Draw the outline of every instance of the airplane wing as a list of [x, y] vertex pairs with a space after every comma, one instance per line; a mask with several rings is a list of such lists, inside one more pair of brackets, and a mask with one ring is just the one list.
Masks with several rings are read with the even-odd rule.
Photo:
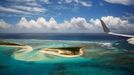
[[130, 38], [134, 38], [134, 36], [130, 35], [123, 34], [115, 33], [111, 32], [108, 28], [103, 21], [104, 20], [100, 20], [101, 23], [103, 28], [104, 32], [108, 34], [119, 36]]

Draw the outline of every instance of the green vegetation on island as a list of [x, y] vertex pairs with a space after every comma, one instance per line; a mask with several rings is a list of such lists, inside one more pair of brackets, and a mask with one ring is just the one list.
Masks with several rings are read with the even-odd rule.
[[8, 42], [0, 40], [0, 45], [4, 45], [17, 46], [25, 46], [23, 44], [19, 44], [11, 42]]
[[[83, 53], [82, 47], [59, 47], [57, 48], [47, 48], [42, 52], [44, 53], [54, 54], [55, 55], [67, 57], [76, 57], [82, 55]], [[52, 52], [53, 53], [51, 53], [51, 52]]]

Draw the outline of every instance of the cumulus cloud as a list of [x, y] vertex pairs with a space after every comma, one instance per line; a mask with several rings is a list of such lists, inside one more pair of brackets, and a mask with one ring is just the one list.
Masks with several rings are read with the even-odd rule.
[[34, 28], [39, 28], [47, 30], [53, 30], [51, 31], [56, 30], [84, 30], [91, 29], [89, 28], [93, 26], [91, 25], [87, 22], [85, 18], [77, 17], [78, 18], [74, 17], [68, 21], [64, 21], [63, 23], [57, 23], [57, 22], [52, 16], [48, 21], [44, 18], [42, 17], [38, 18], [35, 22], [35, 20], [31, 20], [27, 21], [28, 20], [24, 17], [23, 16], [17, 25], [21, 28], [31, 29]]
[[129, 5], [133, 5], [134, 4], [134, 0], [103, 0], [110, 3], [112, 3], [115, 4], [113, 3], [118, 4]]
[[128, 20], [124, 20], [119, 17], [107, 16], [108, 17], [103, 17], [100, 19], [104, 20], [104, 21], [110, 28], [111, 29], [114, 31], [121, 32], [133, 32], [134, 30], [134, 23], [130, 23]]
[[[15, 33], [16, 32], [30, 32], [34, 33], [39, 32], [37, 33], [41, 32], [40, 33], [44, 32], [48, 33], [46, 32], [75, 32], [73, 33], [80, 32], [86, 32], [90, 33], [90, 32], [92, 33], [103, 32], [103, 30], [100, 22], [99, 19], [94, 19], [86, 20], [85, 18], [79, 17], [74, 17], [69, 20], [65, 20], [63, 23], [59, 23], [52, 17], [48, 20], [42, 17], [40, 17], [36, 20], [30, 19], [32, 20], [28, 20], [24, 17], [22, 17], [18, 23], [17, 22], [16, 26], [12, 27]], [[120, 33], [129, 32], [133, 32], [134, 30], [134, 24], [129, 22], [130, 21], [122, 19], [119, 17], [109, 16], [105, 16], [101, 18], [107, 25], [111, 31], [116, 32], [122, 32]], [[9, 24], [2, 20], [0, 23], [0, 28], [8, 28], [10, 27]]]
[[3, 20], [0, 20], [0, 29], [8, 29], [11, 25], [7, 23]]
[[[67, 21], [65, 21], [62, 23], [57, 23], [57, 22], [53, 17], [51, 18], [47, 21], [45, 18], [41, 17], [39, 18], [35, 21], [36, 20], [31, 20], [27, 21], [27, 19], [23, 17], [18, 24], [20, 27], [28, 29], [37, 28], [51, 31], [55, 30], [56, 31], [80, 31], [95, 32], [101, 32], [103, 31], [100, 23], [99, 19], [94, 19], [86, 20], [85, 18], [79, 17], [74, 17]], [[118, 17], [109, 16], [106, 16], [101, 18], [101, 19], [104, 20], [104, 21], [108, 26], [111, 30], [118, 32], [130, 32], [134, 30], [134, 24], [130, 23], [128, 20], [124, 20]]]

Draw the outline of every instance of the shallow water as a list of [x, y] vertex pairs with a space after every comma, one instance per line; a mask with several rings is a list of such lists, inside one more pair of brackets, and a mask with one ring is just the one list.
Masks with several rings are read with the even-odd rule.
[[[131, 49], [124, 47], [127, 46], [128, 48], [129, 44], [124, 42], [125, 46], [120, 44], [120, 42], [100, 42], [80, 41], [70, 41], [52, 40], [48, 40], [22, 39], [17, 39], [19, 40], [13, 39], [6, 39], [6, 41], [16, 42], [19, 43], [28, 45], [32, 47], [33, 49], [33, 51], [29, 51], [20, 49], [21, 48], [12, 47], [0, 46], [0, 75], [45, 75], [91, 75], [134, 75], [134, 70], [133, 72], [134, 66], [134, 50], [132, 47]], [[44, 54], [40, 52], [39, 51], [44, 48], [51, 47], [75, 47], [77, 46], [84, 47], [84, 55], [80, 56], [81, 57], [70, 58], [62, 57], [51, 55]]]

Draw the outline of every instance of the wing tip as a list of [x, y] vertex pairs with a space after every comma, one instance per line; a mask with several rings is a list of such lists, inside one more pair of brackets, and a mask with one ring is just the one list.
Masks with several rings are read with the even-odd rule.
[[100, 19], [101, 24], [103, 28], [104, 32], [108, 33], [111, 32], [102, 19]]

